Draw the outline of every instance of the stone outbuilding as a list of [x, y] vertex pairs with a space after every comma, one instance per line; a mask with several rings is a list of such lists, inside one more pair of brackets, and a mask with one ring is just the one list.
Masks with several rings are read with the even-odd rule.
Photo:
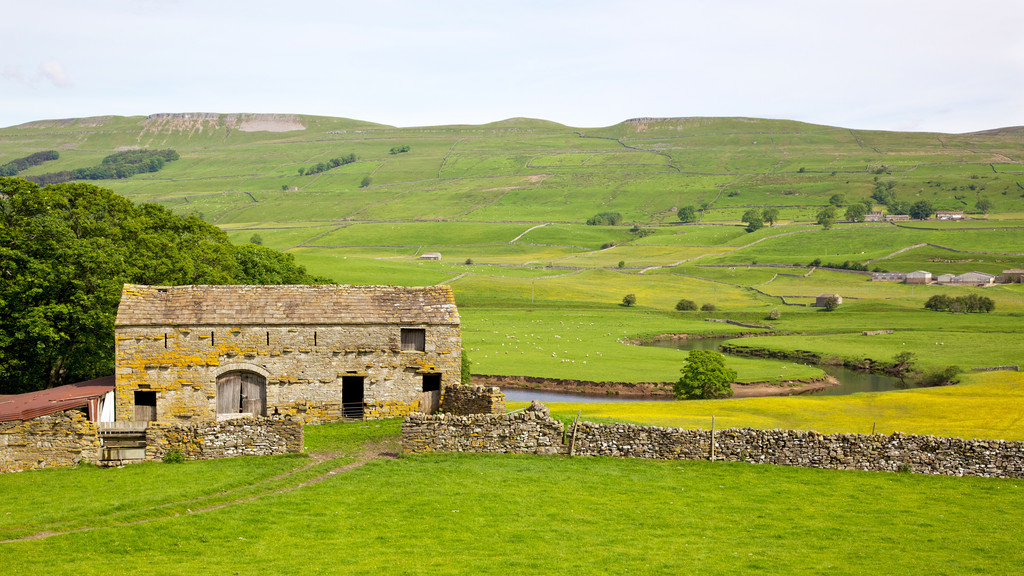
[[461, 362], [460, 318], [449, 286], [421, 287], [325, 285], [264, 286], [184, 286], [172, 287], [124, 285], [115, 326], [116, 414], [117, 421], [211, 421], [244, 416], [288, 416], [309, 424], [353, 418], [400, 417], [415, 411], [434, 412], [443, 386], [460, 382]]
[[829, 299], [835, 297], [837, 305], [842, 304], [843, 301], [841, 296], [839, 294], [825, 293], [826, 294], [821, 294], [816, 297], [814, 305], [816, 307], [826, 307]]
[[905, 284], [927, 284], [931, 282], [932, 278], [931, 272], [920, 270], [906, 274]]
[[1024, 283], [1024, 269], [1010, 269], [1006, 270], [1003, 270], [999, 281], [1002, 283]]

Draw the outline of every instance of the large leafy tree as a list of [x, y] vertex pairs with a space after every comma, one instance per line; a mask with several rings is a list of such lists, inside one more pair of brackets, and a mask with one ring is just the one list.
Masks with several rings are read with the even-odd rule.
[[691, 350], [681, 370], [682, 376], [674, 386], [675, 397], [679, 399], [705, 399], [730, 397], [734, 394], [730, 384], [738, 377], [736, 371], [725, 367], [725, 357], [720, 353], [709, 350]]
[[241, 251], [232, 245], [224, 232], [194, 216], [182, 218], [157, 205], [136, 205], [106, 189], [83, 183], [68, 183], [45, 187], [17, 178], [0, 178], [0, 393], [17, 393], [50, 387], [113, 373], [113, 325], [123, 283], [170, 285], [246, 283], [302, 283], [316, 281], [287, 257], [266, 249]]

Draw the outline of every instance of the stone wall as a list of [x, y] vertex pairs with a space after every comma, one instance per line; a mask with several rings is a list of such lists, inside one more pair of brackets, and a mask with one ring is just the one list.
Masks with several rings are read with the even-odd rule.
[[441, 412], [452, 415], [491, 414], [505, 414], [505, 396], [497, 386], [475, 386], [451, 385], [444, 387], [441, 399]]
[[266, 416], [292, 416], [307, 423], [333, 422], [342, 419], [343, 378], [362, 378], [366, 418], [402, 417], [419, 408], [425, 374], [440, 375], [442, 385], [460, 382], [461, 365], [461, 338], [459, 325], [420, 326], [426, 330], [424, 351], [402, 351], [399, 325], [382, 324], [353, 326], [215, 326], [119, 327], [116, 331], [116, 419], [130, 421], [135, 419], [135, 391], [156, 392], [156, 421], [215, 420], [217, 413], [217, 378], [226, 372], [241, 371], [263, 375], [266, 383]]
[[25, 421], [0, 422], [0, 472], [10, 472], [64, 466], [72, 466], [84, 461], [98, 461], [100, 445], [96, 425], [89, 421], [86, 415], [78, 410], [69, 410]]
[[239, 456], [262, 456], [302, 452], [304, 443], [303, 423], [291, 418], [239, 418], [216, 422], [201, 422], [165, 424], [152, 422], [146, 430], [146, 460], [161, 460], [166, 453], [172, 450], [178, 451], [188, 460], [212, 459]]
[[552, 419], [545, 411], [527, 411], [501, 415], [487, 414], [460, 416], [441, 413], [434, 415], [412, 414], [402, 423], [402, 449], [407, 453], [438, 452], [476, 452], [554, 454], [564, 453], [564, 427], [561, 422]]
[[[822, 434], [811, 431], [726, 429], [714, 433], [715, 460], [735, 461], [821, 468], [894, 472], [905, 468], [915, 473], [1024, 478], [1024, 443], [998, 440], [971, 440], [895, 433], [891, 435]], [[413, 415], [403, 424], [403, 449], [409, 453], [434, 451], [532, 453], [667, 459], [707, 460], [711, 458], [712, 431], [581, 422], [565, 431], [561, 423], [550, 418], [543, 409], [501, 416], [435, 416]]]

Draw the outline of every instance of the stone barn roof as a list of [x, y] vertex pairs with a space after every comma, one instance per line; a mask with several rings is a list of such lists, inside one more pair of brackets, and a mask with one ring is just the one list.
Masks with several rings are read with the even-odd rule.
[[447, 286], [419, 287], [334, 285], [195, 285], [170, 287], [125, 284], [114, 326], [262, 325], [423, 324], [459, 325], [460, 320], [451, 288]]

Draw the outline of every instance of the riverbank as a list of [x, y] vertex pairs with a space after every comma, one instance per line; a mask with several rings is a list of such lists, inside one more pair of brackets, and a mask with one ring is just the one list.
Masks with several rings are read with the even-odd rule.
[[[497, 386], [503, 389], [530, 390], [576, 394], [598, 397], [603, 396], [612, 396], [622, 398], [648, 398], [655, 397], [668, 398], [673, 396], [673, 382], [597, 382], [593, 381], [521, 376], [491, 375], [472, 375], [472, 383], [476, 385]], [[819, 379], [782, 381], [778, 383], [766, 382], [732, 383], [734, 398], [743, 398], [799, 395], [819, 392], [829, 387], [840, 385], [837, 379], [827, 375]]]

